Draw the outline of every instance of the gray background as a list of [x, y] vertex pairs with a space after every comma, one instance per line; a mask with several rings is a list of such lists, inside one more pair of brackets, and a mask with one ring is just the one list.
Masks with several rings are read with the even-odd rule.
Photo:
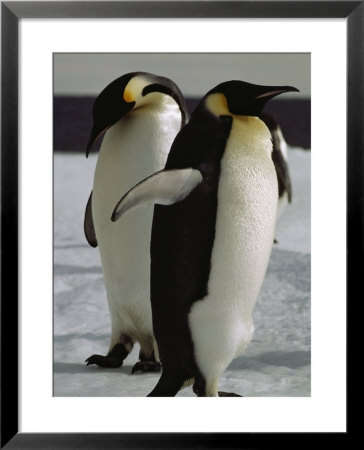
[[[300, 90], [300, 98], [308, 98], [310, 94], [310, 54], [305, 53], [299, 54], [280, 54], [274, 53], [268, 54], [226, 53], [222, 54], [214, 53], [192, 53], [170, 54], [166, 53], [112, 54], [54, 54], [54, 95], [97, 95], [108, 84], [114, 79], [128, 72], [135, 71], [145, 71], [165, 76], [176, 82], [185, 96], [196, 97], [204, 94], [218, 83], [232, 79], [238, 79], [258, 84], [279, 85], [293, 85]], [[293, 97], [297, 99], [297, 94], [284, 94], [285, 98]]]

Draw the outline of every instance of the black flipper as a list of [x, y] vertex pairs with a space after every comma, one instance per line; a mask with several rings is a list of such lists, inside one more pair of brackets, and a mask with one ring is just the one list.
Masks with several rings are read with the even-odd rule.
[[288, 165], [281, 152], [277, 151], [276, 147], [273, 147], [272, 158], [276, 170], [278, 182], [279, 194], [279, 199], [286, 191], [288, 198], [288, 202], [291, 203], [292, 199], [292, 189], [290, 176], [289, 172]]
[[86, 206], [84, 221], [84, 230], [86, 238], [90, 246], [94, 247], [94, 249], [98, 245], [95, 232], [92, 214], [92, 190]]
[[292, 188], [290, 175], [288, 165], [285, 159], [281, 150], [281, 143], [280, 134], [282, 137], [282, 132], [280, 127], [276, 120], [270, 115], [263, 112], [259, 117], [263, 121], [269, 129], [271, 133], [273, 147], [272, 154], [272, 159], [276, 170], [278, 182], [279, 194], [280, 199], [286, 191], [288, 198], [288, 202], [291, 203], [292, 199]]

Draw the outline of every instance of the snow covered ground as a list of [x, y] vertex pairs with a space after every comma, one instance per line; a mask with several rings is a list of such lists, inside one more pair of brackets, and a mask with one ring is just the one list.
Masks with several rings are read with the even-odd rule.
[[[109, 345], [110, 321], [98, 250], [89, 247], [83, 233], [84, 210], [90, 192], [97, 155], [91, 155], [87, 160], [83, 154], [56, 153], [54, 157], [54, 396], [145, 396], [151, 391], [159, 378], [159, 374], [131, 374], [131, 369], [137, 360], [139, 349], [137, 344], [120, 369], [104, 369], [94, 366], [86, 366], [84, 360], [93, 353], [106, 354]], [[311, 156], [309, 152], [296, 148], [289, 148], [289, 162], [293, 187], [293, 203], [286, 208], [278, 224], [276, 235], [278, 242], [274, 247], [265, 280], [254, 311], [255, 332], [253, 340], [244, 355], [234, 360], [220, 380], [219, 389], [252, 397], [295, 396], [310, 396], [310, 169]], [[180, 391], [179, 396], [195, 396], [190, 387]]]

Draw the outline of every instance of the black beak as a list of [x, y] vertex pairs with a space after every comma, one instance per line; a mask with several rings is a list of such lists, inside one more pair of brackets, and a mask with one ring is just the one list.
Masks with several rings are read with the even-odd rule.
[[300, 91], [296, 88], [291, 86], [261, 86], [261, 92], [256, 95], [255, 100], [263, 99], [267, 101], [272, 98], [283, 93], [290, 92], [298, 92]]

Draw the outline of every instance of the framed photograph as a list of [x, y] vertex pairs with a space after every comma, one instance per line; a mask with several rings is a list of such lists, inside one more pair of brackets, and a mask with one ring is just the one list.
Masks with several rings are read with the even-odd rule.
[[[154, 145], [155, 128], [164, 130], [170, 116], [161, 122], [153, 122], [153, 128], [147, 132], [142, 124], [137, 135], [142, 141], [141, 146], [132, 138], [133, 153], [125, 161], [125, 127], [116, 142], [123, 142], [123, 150], [116, 153], [122, 158], [120, 167], [109, 143], [110, 129], [98, 151], [91, 150], [86, 161], [85, 151], [91, 129], [92, 105], [98, 103], [104, 94], [94, 98], [107, 85], [118, 85], [130, 73], [135, 74], [129, 83], [161, 74], [176, 83], [182, 92], [189, 111], [193, 111], [206, 92], [223, 81], [242, 78], [263, 85], [289, 84], [299, 87], [300, 92], [286, 92], [282, 100], [276, 99], [265, 104], [263, 119], [276, 135], [273, 161], [279, 165], [279, 155], [286, 151], [289, 169], [284, 177], [285, 165], [281, 165], [279, 218], [275, 232], [276, 242], [270, 258], [270, 262], [253, 316], [255, 330], [253, 338], [243, 355], [234, 361], [219, 379], [219, 391], [239, 393], [251, 397], [309, 397], [311, 392], [310, 359], [311, 355], [310, 316], [311, 266], [310, 150], [311, 146], [310, 87], [311, 74], [310, 53], [55, 53], [53, 57], [54, 89], [54, 203], [54, 299], [53, 396], [58, 397], [143, 397], [153, 390], [160, 378], [159, 363], [152, 360], [139, 361], [140, 350], [147, 354], [147, 345], [136, 338], [125, 318], [129, 317], [134, 329], [140, 327], [135, 321], [135, 309], [141, 296], [149, 306], [150, 226], [142, 233], [150, 213], [149, 208], [136, 210], [130, 220], [132, 232], [127, 231], [125, 218], [114, 224], [110, 219], [111, 213], [121, 195], [153, 170], [163, 169], [159, 164], [162, 145], [158, 136]], [[95, 176], [92, 199], [107, 185], [110, 190], [101, 206], [109, 232], [99, 232], [97, 243], [85, 239], [83, 223], [86, 200], [89, 196]], [[134, 336], [125, 348], [109, 342], [110, 335]], [[148, 138], [149, 157], [156, 144], [158, 157], [149, 161], [145, 153], [145, 134]], [[192, 386], [177, 391], [177, 397], [195, 397]], [[115, 234], [115, 242], [111, 249], [104, 248], [102, 239]], [[108, 310], [107, 292], [111, 309], [125, 308], [121, 323], [114, 319], [120, 314]], [[102, 259], [117, 259], [111, 267], [100, 263], [100, 254]], [[135, 234], [135, 241], [130, 246], [121, 238]], [[116, 182], [97, 181], [105, 169], [107, 179]], [[116, 349], [112, 357], [103, 355], [115, 345]], [[148, 70], [149, 75], [134, 72], [138, 68]], [[143, 110], [135, 106], [136, 120]], [[131, 308], [125, 302], [136, 295]], [[287, 151], [281, 133], [286, 137], [289, 147]], [[85, 326], [85, 334], [79, 331], [81, 321]], [[179, 115], [176, 121], [179, 131], [182, 119]], [[275, 131], [273, 120], [279, 121], [279, 127]], [[97, 202], [92, 214], [97, 218]], [[173, 119], [167, 133], [174, 129]], [[142, 370], [152, 372], [142, 377]], [[138, 247], [146, 254], [142, 259]], [[106, 161], [111, 156], [112, 168]], [[232, 267], [224, 258], [224, 266]], [[140, 245], [144, 235], [147, 243]], [[114, 317], [111, 328], [109, 315]], [[245, 275], [239, 271], [239, 281]], [[141, 260], [135, 265], [133, 257]], [[279, 323], [280, 334], [275, 331]], [[121, 330], [110, 332], [119, 326]], [[171, 146], [168, 140], [167, 153]]]
[[[259, 446], [267, 439], [280, 436], [309, 439], [311, 433], [333, 433], [342, 438], [347, 437], [346, 330], [347, 303], [362, 268], [362, 237], [363, 101], [363, 75], [364, 7], [362, 2], [188, 2], [2, 2], [2, 310], [2, 411], [2, 446], [13, 448], [35, 447], [80, 448], [180, 447]], [[83, 361], [93, 353], [106, 354], [110, 336], [110, 321], [98, 250], [87, 246], [83, 233], [83, 214], [92, 185], [97, 153], [91, 153], [87, 161], [84, 154], [92, 124], [92, 106], [95, 98], [108, 83], [122, 74], [139, 70], [169, 77], [180, 86], [191, 112], [203, 94], [220, 82], [235, 78], [259, 84], [290, 84], [302, 91], [275, 102], [266, 111], [277, 119], [288, 144], [288, 158], [293, 188], [293, 202], [278, 222], [270, 265], [254, 314], [256, 333], [247, 353], [219, 380], [223, 389], [244, 395], [244, 399], [195, 399], [191, 388], [175, 398], [144, 398], [157, 382], [160, 374], [130, 374], [140, 349], [136, 346], [120, 369], [100, 369]]]

